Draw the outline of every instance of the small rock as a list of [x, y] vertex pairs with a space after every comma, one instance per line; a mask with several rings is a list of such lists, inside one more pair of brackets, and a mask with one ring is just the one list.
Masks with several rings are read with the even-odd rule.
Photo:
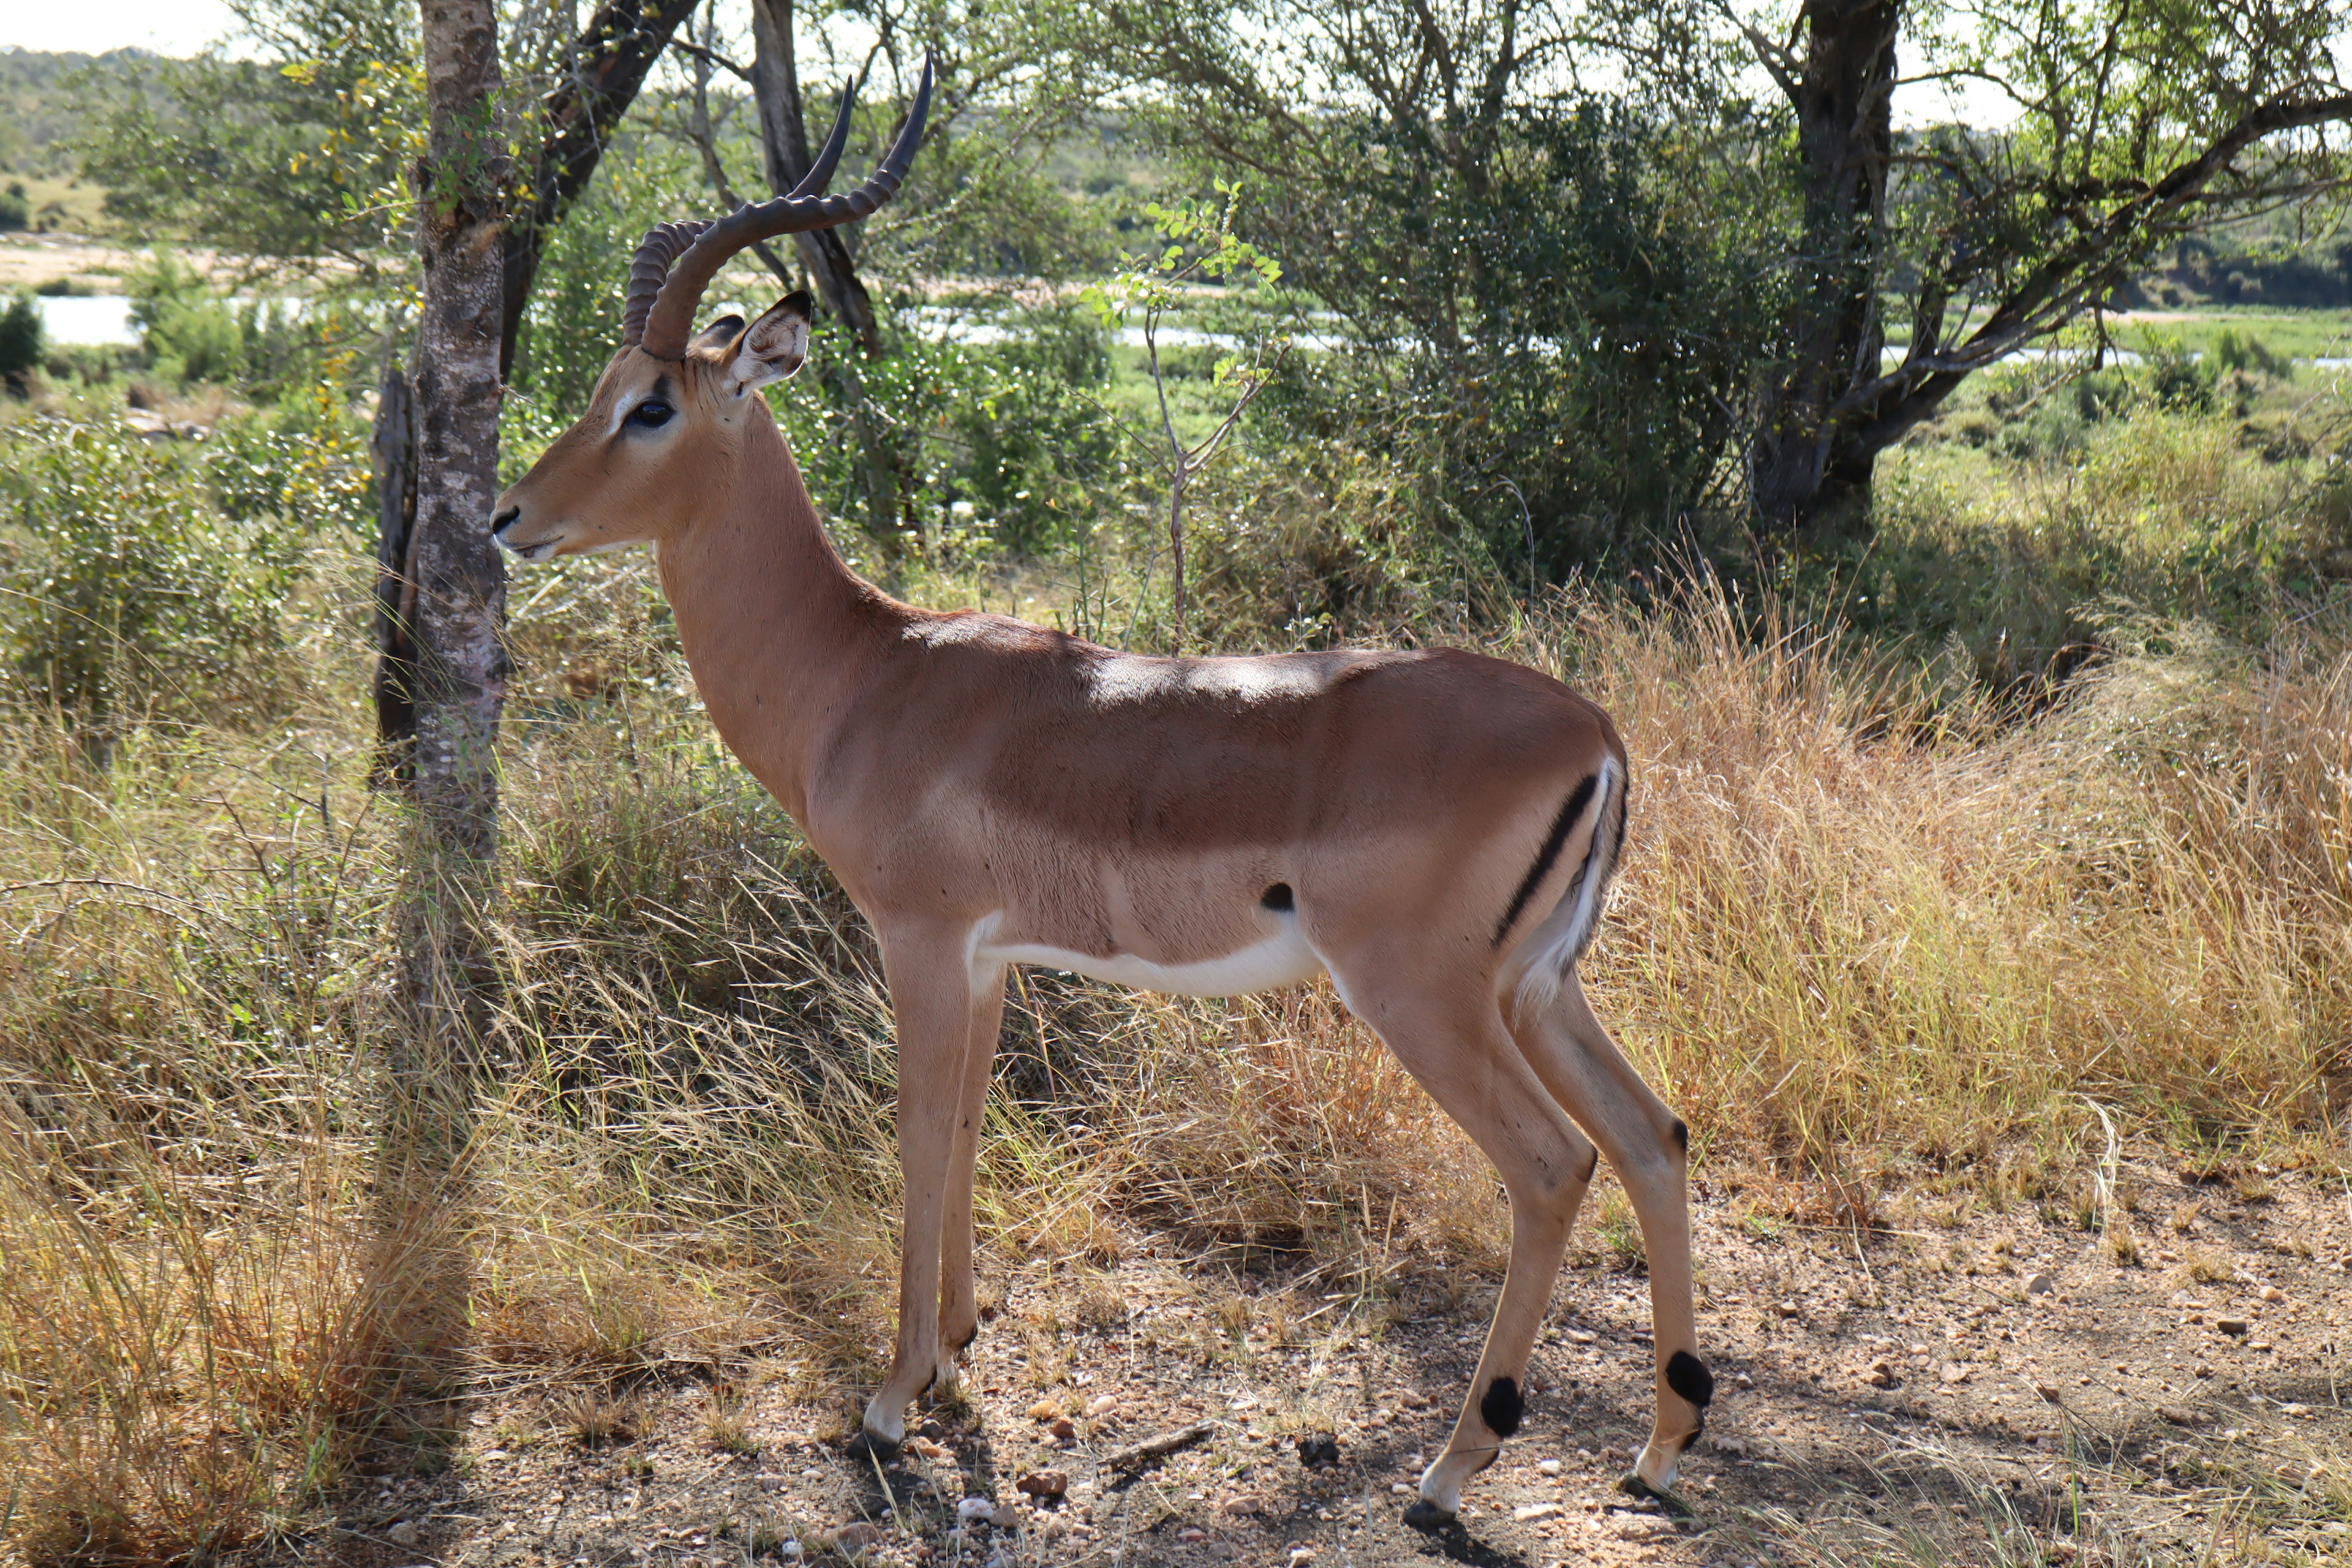
[[2062, 1403], [2063, 1392], [2057, 1385], [2047, 1384], [2035, 1384], [2036, 1394], [2046, 1402], [2054, 1405]]
[[403, 1520], [394, 1522], [386, 1531], [386, 1538], [394, 1544], [405, 1547], [415, 1545], [421, 1538], [421, 1528], [415, 1521]]
[[2029, 1279], [2024, 1289], [2028, 1296], [2043, 1296], [2051, 1294], [2055, 1289], [2055, 1279], [2048, 1272], [2037, 1272]]
[[1061, 1414], [1058, 1405], [1049, 1399], [1040, 1399], [1029, 1408], [1028, 1415], [1031, 1419], [1041, 1422], [1051, 1422]]
[[1323, 1468], [1336, 1467], [1340, 1461], [1340, 1449], [1335, 1438], [1329, 1435], [1316, 1434], [1301, 1437], [1297, 1444], [1297, 1454], [1301, 1465], [1307, 1468]]
[[1208, 1532], [1204, 1530], [1195, 1526], [1185, 1528], [1178, 1532], [1177, 1538], [1180, 1542], [1191, 1544], [1203, 1542], [1208, 1539]]
[[1941, 1383], [1948, 1386], [1954, 1386], [1969, 1382], [1973, 1372], [1967, 1364], [1955, 1362], [1946, 1363], [1939, 1374]]
[[1060, 1441], [1067, 1441], [1075, 1436], [1076, 1429], [1075, 1422], [1069, 1416], [1057, 1416], [1050, 1424], [1049, 1430], [1052, 1436]]
[[1862, 1380], [1870, 1386], [1882, 1388], [1892, 1387], [1896, 1380], [1892, 1363], [1883, 1358], [1873, 1363]]
[[2214, 1326], [2217, 1331], [2227, 1336], [2241, 1337], [2250, 1333], [2252, 1326], [2251, 1321], [2243, 1318], [2221, 1317], [2215, 1320]]
[[1068, 1487], [1067, 1473], [1060, 1470], [1038, 1470], [1021, 1476], [1014, 1483], [1017, 1490], [1039, 1499], [1060, 1498], [1066, 1493]]
[[796, 1561], [803, 1555], [803, 1547], [797, 1539], [785, 1542], [777, 1550], [778, 1555], [787, 1561]]
[[1580, 1346], [1590, 1346], [1597, 1342], [1598, 1335], [1593, 1331], [1582, 1330], [1569, 1330], [1563, 1337], [1569, 1343]]
[[1020, 1511], [1016, 1506], [1011, 1503], [1005, 1503], [997, 1506], [991, 1517], [991, 1524], [999, 1529], [1013, 1529], [1020, 1523]]
[[935, 1460], [947, 1458], [950, 1451], [943, 1446], [926, 1437], [918, 1436], [909, 1440], [908, 1447], [917, 1454], [928, 1459]]
[[1287, 1560], [1293, 1564], [1302, 1563], [1313, 1560], [1316, 1555], [1316, 1549], [1312, 1544], [1300, 1543], [1290, 1548]]
[[958, 1505], [958, 1515], [960, 1520], [969, 1522], [984, 1520], [992, 1517], [997, 1506], [992, 1498], [975, 1495], [964, 1498]]
[[1753, 1390], [1755, 1384], [1752, 1375], [1745, 1372], [1734, 1373], [1733, 1381], [1735, 1385], [1743, 1390]]
[[1800, 1315], [1800, 1308], [1793, 1300], [1785, 1300], [1775, 1304], [1772, 1310], [1779, 1316], [1784, 1319], [1793, 1320]]
[[1535, 1467], [1538, 1473], [1548, 1477], [1559, 1476], [1563, 1471], [1563, 1462], [1556, 1458], [1546, 1458], [1537, 1462]]
[[2281, 1303], [2286, 1300], [2285, 1293], [2279, 1288], [2273, 1285], [2264, 1287], [2259, 1294], [2263, 1301], [2271, 1303]]
[[1515, 1521], [1525, 1523], [1558, 1516], [1565, 1510], [1558, 1502], [1545, 1502], [1517, 1507], [1512, 1510]]
[[1223, 1513], [1234, 1517], [1252, 1516], [1261, 1512], [1261, 1505], [1257, 1499], [1250, 1494], [1243, 1493], [1226, 1499], [1221, 1505]]
[[1107, 1394], [1097, 1397], [1088, 1404], [1085, 1412], [1088, 1418], [1099, 1420], [1118, 1407], [1118, 1402], [1116, 1396]]
[[854, 1554], [869, 1549], [884, 1540], [885, 1532], [875, 1524], [861, 1520], [843, 1525], [834, 1534], [834, 1543], [836, 1549], [845, 1553]]

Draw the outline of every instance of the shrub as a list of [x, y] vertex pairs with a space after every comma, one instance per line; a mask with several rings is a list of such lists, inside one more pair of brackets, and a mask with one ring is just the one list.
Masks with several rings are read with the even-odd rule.
[[179, 262], [169, 251], [158, 250], [150, 268], [131, 277], [132, 312], [158, 373], [165, 378], [183, 382], [224, 382], [235, 379], [243, 366], [246, 334], [226, 303], [213, 296], [203, 278]]
[[42, 318], [33, 296], [20, 292], [12, 298], [5, 310], [0, 310], [0, 380], [20, 395], [27, 388], [29, 374], [42, 363], [45, 351], [45, 334]]
[[176, 450], [152, 448], [126, 426], [43, 419], [20, 437], [0, 477], [0, 500], [15, 554], [9, 592], [0, 595], [0, 641], [28, 693], [56, 709], [95, 742], [100, 755], [121, 727], [145, 711], [207, 714], [216, 722], [247, 717], [279, 641], [281, 606], [299, 573], [303, 548], [299, 530], [234, 521], [220, 511], [199, 461]]

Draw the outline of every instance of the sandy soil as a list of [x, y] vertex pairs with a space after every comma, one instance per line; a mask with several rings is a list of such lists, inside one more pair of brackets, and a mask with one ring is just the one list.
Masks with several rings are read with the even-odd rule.
[[[1555, 1563], [2352, 1562], [2352, 1204], [2341, 1183], [2249, 1169], [2221, 1182], [2145, 1161], [2118, 1173], [2138, 1199], [2137, 1262], [2055, 1207], [1890, 1222], [1867, 1237], [1773, 1218], [1749, 1191], [1701, 1194], [1702, 1342], [1719, 1380], [1714, 1419], [1684, 1474], [1696, 1518], [1676, 1521], [1612, 1488], [1648, 1426], [1646, 1283], [1590, 1251], [1559, 1284], [1522, 1435], [1468, 1490], [1459, 1529], [1426, 1536], [1399, 1522], [1421, 1460], [1444, 1436], [1475, 1359], [1495, 1282], [1418, 1277], [1405, 1261], [1384, 1321], [1334, 1321], [1361, 1300], [1306, 1280], [1184, 1266], [1139, 1244], [1106, 1277], [1038, 1267], [996, 1277], [1003, 1304], [976, 1343], [962, 1399], [932, 1410], [900, 1459], [881, 1470], [844, 1452], [856, 1405], [843, 1384], [822, 1396], [774, 1370], [682, 1368], [610, 1405], [550, 1389], [485, 1394], [467, 1409], [457, 1464], [430, 1479], [392, 1469], [357, 1483], [327, 1556], [357, 1564], [726, 1568], [761, 1558], [994, 1565], [1087, 1563], [1330, 1565], [1438, 1560], [1538, 1568]], [[1202, 1422], [1208, 1432], [1166, 1457], [1126, 1470], [1104, 1463], [1119, 1447]], [[1061, 1497], [1038, 1506], [1016, 1485], [1046, 1471], [1067, 1479]], [[1302, 1465], [1301, 1437], [1336, 1437], [1337, 1463]], [[622, 1410], [624, 1431], [582, 1439]]]

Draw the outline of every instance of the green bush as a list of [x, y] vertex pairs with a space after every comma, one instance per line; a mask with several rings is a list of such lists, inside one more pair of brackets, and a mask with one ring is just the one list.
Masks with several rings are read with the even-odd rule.
[[45, 353], [45, 334], [42, 318], [34, 297], [20, 292], [12, 298], [5, 310], [0, 310], [0, 381], [20, 394], [26, 389], [30, 373], [42, 363]]
[[2274, 353], [2262, 338], [2250, 331], [2242, 334], [2233, 328], [2226, 328], [2215, 337], [2210, 356], [2222, 373], [2248, 373], [2283, 381], [2292, 381], [2294, 373], [2292, 358]]
[[158, 250], [151, 266], [130, 278], [133, 320], [140, 327], [157, 375], [180, 382], [231, 382], [237, 378], [245, 361], [246, 335], [226, 303], [214, 296], [203, 278], [179, 262], [169, 251]]
[[5, 191], [0, 191], [0, 231], [14, 231], [26, 229], [31, 223], [30, 201], [21, 181], [11, 181]]
[[215, 723], [267, 716], [257, 702], [272, 675], [271, 659], [281, 648], [281, 610], [300, 570], [308, 541], [301, 528], [233, 521], [217, 507], [203, 448], [148, 444], [127, 426], [48, 418], [20, 426], [0, 471], [0, 539], [11, 558], [0, 603], [0, 643], [27, 697], [52, 707], [100, 745], [145, 713], [202, 714]]

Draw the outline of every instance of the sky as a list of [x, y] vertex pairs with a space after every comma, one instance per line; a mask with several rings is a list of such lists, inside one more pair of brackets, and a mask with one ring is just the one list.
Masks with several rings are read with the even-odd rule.
[[231, 30], [236, 19], [223, 0], [11, 0], [0, 5], [0, 49], [16, 47], [31, 50], [99, 53], [123, 47], [141, 47], [163, 54], [182, 56], [194, 53]]

